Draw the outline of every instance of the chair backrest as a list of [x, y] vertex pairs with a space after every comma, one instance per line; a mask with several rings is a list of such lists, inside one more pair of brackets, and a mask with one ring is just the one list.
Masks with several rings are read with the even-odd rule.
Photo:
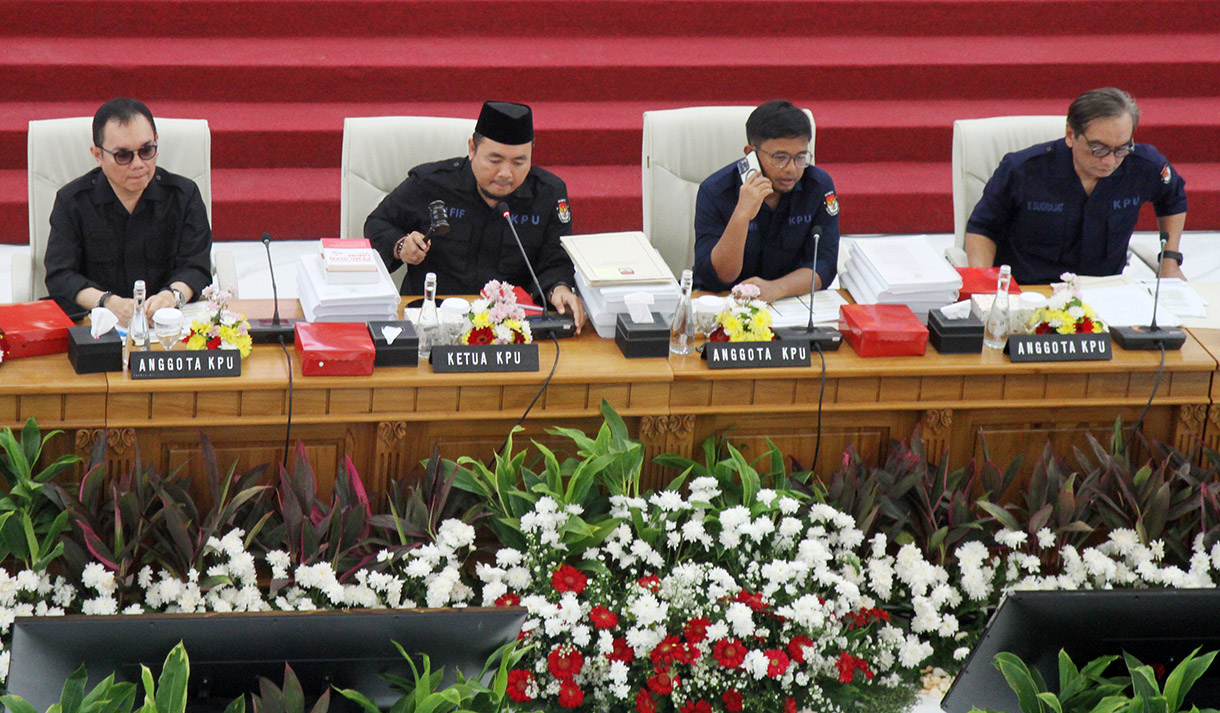
[[[97, 164], [89, 150], [92, 145], [92, 117], [74, 117], [68, 118], [30, 121], [28, 136], [28, 201], [31, 269], [33, 277], [30, 282], [31, 294], [13, 296], [14, 301], [29, 301], [46, 296], [44, 255], [50, 230], [49, 219], [57, 191], [67, 183], [95, 168]], [[200, 189], [210, 223], [212, 218], [210, 131], [207, 120], [198, 119], [156, 118], [158, 141], [157, 166], [194, 180]]]
[[954, 121], [952, 156], [952, 176], [955, 234], [955, 247], [964, 246], [966, 224], [988, 181], [1006, 154], [1024, 149], [1065, 135], [1066, 116], [1012, 116]]
[[[657, 248], [676, 276], [694, 264], [694, 220], [695, 200], [700, 183], [715, 171], [742, 157], [746, 142], [745, 123], [754, 106], [707, 106], [645, 112], [643, 116], [642, 175], [643, 230], [653, 246]], [[817, 130], [811, 113], [807, 110], [815, 135]], [[814, 152], [814, 142], [811, 137], [810, 152]]]
[[344, 123], [343, 146], [341, 164], [341, 217], [340, 238], [362, 238], [364, 222], [383, 198], [403, 181], [411, 168], [424, 163], [465, 155], [476, 123], [474, 119], [431, 117], [386, 116], [378, 117], [346, 118]]

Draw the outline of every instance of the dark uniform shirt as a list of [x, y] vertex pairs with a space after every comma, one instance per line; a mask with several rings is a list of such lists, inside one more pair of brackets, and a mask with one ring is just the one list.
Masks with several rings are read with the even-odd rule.
[[1098, 180], [1090, 196], [1086, 194], [1072, 162], [1072, 150], [1062, 138], [1006, 155], [987, 184], [968, 222], [967, 232], [984, 235], [996, 243], [995, 265], [1011, 264], [1014, 279], [1023, 284], [1045, 284], [1059, 280], [1063, 272], [1099, 276], [1120, 274], [1125, 266], [1128, 246], [1142, 203], [1152, 202], [1158, 218], [1186, 212], [1185, 182], [1153, 146], [1138, 144], [1112, 174]]
[[839, 236], [839, 207], [832, 180], [827, 172], [815, 166], [808, 166], [791, 191], [781, 195], [775, 210], [763, 203], [757, 215], [749, 224], [740, 274], [730, 282], [721, 281], [711, 261], [712, 250], [720, 239], [737, 204], [742, 181], [735, 163], [712, 174], [700, 185], [696, 199], [694, 288], [720, 292], [728, 290], [735, 284], [751, 277], [775, 280], [803, 267], [814, 268], [814, 244], [811, 230], [816, 224], [822, 227], [816, 259], [816, 270], [825, 288], [836, 277]]
[[[440, 294], [476, 294], [492, 279], [504, 280], [534, 293], [531, 276], [505, 219], [481, 197], [467, 157], [420, 165], [410, 171], [406, 180], [387, 196], [365, 221], [364, 234], [392, 271], [402, 264], [392, 253], [397, 240], [415, 230], [426, 235], [431, 223], [428, 204], [435, 200], [443, 201], [448, 211], [449, 233], [433, 237], [426, 258], [418, 265], [410, 265], [400, 290], [403, 295], [422, 294], [426, 272], [436, 272]], [[547, 294], [559, 283], [573, 285], [573, 264], [561, 246], [559, 237], [571, 234], [571, 218], [565, 183], [551, 172], [532, 166], [523, 184], [505, 199], [512, 213], [512, 219], [542, 287]]]
[[50, 218], [50, 230], [45, 256], [47, 291], [70, 316], [83, 315], [83, 310], [75, 301], [75, 295], [88, 286], [130, 299], [135, 280], [144, 279], [148, 295], [156, 294], [177, 281], [187, 284], [195, 297], [211, 282], [211, 256], [212, 234], [199, 188], [194, 181], [158, 167], [130, 215], [115, 193], [100, 166], [58, 190]]

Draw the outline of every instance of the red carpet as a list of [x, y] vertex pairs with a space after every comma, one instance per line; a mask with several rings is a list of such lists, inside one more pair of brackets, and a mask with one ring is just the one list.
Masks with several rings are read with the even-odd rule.
[[265, 230], [286, 238], [336, 234], [343, 117], [395, 114], [474, 116], [482, 98], [518, 99], [535, 105], [538, 133], [536, 160], [568, 180], [578, 232], [637, 229], [640, 224], [640, 135], [643, 110], [702, 104], [751, 104], [780, 95], [812, 108], [817, 122], [816, 160], [836, 178], [847, 233], [952, 231], [949, 165], [953, 119], [1010, 114], [1063, 113], [1070, 98], [1085, 88], [1115, 83], [1134, 92], [1145, 114], [1137, 139], [1157, 145], [1188, 179], [1191, 229], [1220, 229], [1220, 3], [1194, 0], [775, 0], [764, 5], [746, 0], [411, 0], [0, 0], [0, 70], [0, 243], [26, 243], [25, 130], [29, 119], [91, 114], [100, 101], [120, 93], [145, 99], [157, 115], [208, 118], [213, 131], [214, 229], [219, 240], [255, 238]]

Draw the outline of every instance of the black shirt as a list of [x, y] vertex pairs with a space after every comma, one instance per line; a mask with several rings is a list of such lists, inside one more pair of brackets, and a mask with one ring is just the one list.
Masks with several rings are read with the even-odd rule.
[[[402, 264], [392, 252], [400, 237], [414, 231], [426, 234], [431, 223], [427, 205], [436, 199], [445, 202], [450, 230], [445, 236], [433, 236], [428, 254], [419, 265], [410, 265], [400, 290], [403, 295], [422, 294], [426, 272], [437, 273], [439, 294], [476, 294], [492, 279], [504, 280], [534, 293], [529, 272], [504, 218], [485, 202], [478, 190], [468, 158], [462, 157], [413, 167], [405, 181], [392, 191], [366, 219], [364, 234], [392, 272]], [[542, 287], [548, 294], [557, 283], [573, 284], [573, 265], [560, 243], [560, 237], [573, 233], [565, 183], [551, 172], [532, 166], [523, 184], [505, 199], [512, 213], [512, 219]]]
[[80, 316], [84, 311], [74, 299], [81, 290], [91, 287], [130, 299], [135, 280], [144, 279], [149, 296], [168, 288], [176, 280], [189, 285], [195, 297], [211, 282], [211, 253], [212, 235], [201, 193], [193, 181], [158, 167], [130, 215], [115, 193], [100, 166], [58, 190], [50, 218], [51, 227], [45, 257], [47, 291], [70, 316]]

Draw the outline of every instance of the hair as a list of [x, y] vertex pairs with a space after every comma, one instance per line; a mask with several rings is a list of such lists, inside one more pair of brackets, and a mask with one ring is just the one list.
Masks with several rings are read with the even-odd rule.
[[747, 142], [754, 147], [767, 140], [782, 138], [799, 138], [812, 139], [812, 126], [809, 118], [804, 111], [785, 100], [772, 100], [761, 105], [752, 112], [746, 122]]
[[138, 115], [142, 115], [147, 119], [155, 136], [156, 126], [152, 113], [145, 104], [137, 100], [123, 97], [118, 97], [105, 102], [97, 111], [93, 119], [92, 128], [94, 145], [102, 147], [104, 128], [113, 119], [123, 126], [129, 123]]
[[[482, 134], [476, 131], [472, 135], [472, 141], [475, 148], [477, 149], [481, 143], [486, 137]], [[533, 139], [529, 142], [532, 147], [535, 143]]]
[[1139, 116], [1139, 109], [1134, 99], [1125, 91], [1111, 86], [1087, 91], [1076, 98], [1070, 105], [1067, 116], [1067, 123], [1075, 135], [1081, 135], [1089, 123], [1097, 119], [1105, 119], [1117, 117], [1127, 114], [1131, 117], [1133, 131], [1138, 126]]

